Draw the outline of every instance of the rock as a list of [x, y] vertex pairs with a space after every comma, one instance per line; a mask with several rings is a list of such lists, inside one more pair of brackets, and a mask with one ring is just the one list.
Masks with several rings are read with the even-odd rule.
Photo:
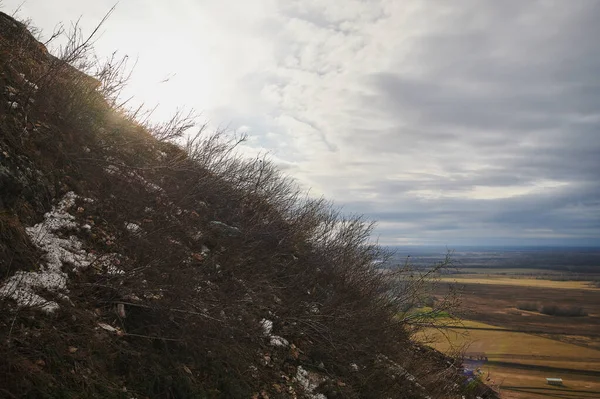
[[210, 225], [214, 227], [219, 231], [224, 234], [231, 237], [236, 237], [241, 235], [241, 231], [239, 228], [231, 226], [219, 221], [212, 221], [211, 220]]

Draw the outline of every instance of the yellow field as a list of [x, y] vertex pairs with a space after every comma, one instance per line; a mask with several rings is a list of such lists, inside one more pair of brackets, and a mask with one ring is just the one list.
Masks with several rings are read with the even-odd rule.
[[[442, 352], [452, 353], [458, 348], [462, 348], [467, 359], [471, 355], [487, 357], [488, 362], [482, 361], [476, 363], [485, 373], [489, 372], [490, 382], [506, 389], [501, 389], [505, 398], [532, 398], [558, 394], [554, 397], [585, 398], [600, 397], [600, 376], [585, 375], [586, 371], [600, 371], [600, 351], [561, 342], [529, 334], [504, 331], [500, 328], [476, 322], [463, 321], [461, 325], [465, 327], [492, 328], [496, 330], [444, 330], [440, 332], [433, 330], [425, 331], [418, 337]], [[550, 388], [545, 381], [545, 377], [558, 377], [563, 379], [565, 387]], [[540, 370], [536, 367], [552, 367], [556, 370]], [[571, 372], [565, 369], [579, 370], [579, 372]], [[555, 391], [561, 388], [565, 391]]]
[[505, 328], [497, 326], [496, 326], [476, 321], [470, 320], [466, 320], [456, 319], [454, 320], [449, 320], [444, 324], [446, 325], [463, 327], [470, 328], [483, 328], [496, 329], [501, 330]]
[[[474, 324], [480, 327], [494, 328], [498, 331], [480, 330], [449, 330], [442, 332], [428, 332], [432, 339], [436, 339], [434, 346], [441, 351], [447, 351], [464, 346], [466, 353], [485, 353], [490, 360], [512, 361], [517, 358], [520, 364], [542, 365], [587, 370], [600, 370], [600, 351], [558, 341], [530, 334], [514, 332], [506, 332], [499, 328], [481, 323], [467, 322], [466, 326]], [[442, 337], [444, 333], [447, 338]]]
[[592, 287], [589, 282], [583, 281], [557, 281], [540, 279], [524, 278], [514, 278], [502, 276], [489, 276], [483, 277], [479, 274], [467, 274], [465, 275], [459, 275], [459, 277], [449, 276], [443, 276], [440, 281], [447, 282], [455, 282], [459, 284], [484, 284], [503, 285], [526, 286], [548, 288], [571, 289], [600, 290], [600, 288]]
[[533, 275], [537, 276], [550, 275], [563, 275], [566, 273], [556, 270], [546, 270], [530, 268], [487, 268], [470, 267], [466, 268], [460, 268], [461, 272], [468, 274], [498, 275], [518, 276], [525, 275]]
[[571, 377], [567, 375], [562, 375], [564, 387], [553, 387], [546, 384], [544, 379], [551, 375], [555, 375], [544, 371], [530, 370], [519, 370], [502, 367], [490, 368], [490, 377], [496, 384], [500, 385], [500, 393], [502, 399], [557, 398], [580, 399], [600, 398], [600, 384], [597, 377], [579, 376]]

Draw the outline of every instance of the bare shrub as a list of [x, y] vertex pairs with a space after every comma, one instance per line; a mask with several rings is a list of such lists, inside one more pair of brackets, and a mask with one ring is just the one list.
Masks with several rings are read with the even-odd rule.
[[543, 304], [540, 309], [540, 313], [548, 315], [566, 317], [583, 317], [588, 315], [582, 307], [578, 306], [562, 307], [557, 305], [551, 304]]
[[529, 302], [522, 302], [517, 304], [517, 309], [528, 311], [538, 311], [539, 307], [537, 303]]
[[195, 127], [198, 123], [198, 116], [194, 110], [186, 112], [184, 110], [178, 109], [169, 120], [165, 122], [153, 123], [145, 123], [143, 126], [159, 141], [172, 141], [180, 139], [191, 129]]

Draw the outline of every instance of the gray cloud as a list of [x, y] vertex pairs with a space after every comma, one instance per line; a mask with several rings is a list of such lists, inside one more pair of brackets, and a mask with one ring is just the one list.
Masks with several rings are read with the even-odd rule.
[[[600, 69], [600, 54], [597, 39], [600, 35], [600, 28], [596, 22], [600, 10], [598, 2], [580, 2], [575, 8], [563, 3], [530, 2], [504, 7], [505, 2], [479, 2], [472, 7], [464, 7], [460, 2], [438, 32], [423, 35], [414, 42], [414, 50], [398, 62], [398, 72], [391, 70], [366, 76], [365, 83], [372, 90], [360, 99], [360, 106], [389, 121], [392, 126], [385, 129], [357, 129], [349, 138], [355, 144], [364, 144], [367, 150], [386, 156], [393, 154], [420, 154], [423, 162], [438, 162], [440, 173], [429, 177], [413, 175], [405, 181], [377, 181], [363, 190], [380, 193], [382, 210], [371, 211], [373, 204], [348, 202], [349, 206], [369, 213], [378, 219], [392, 223], [408, 223], [409, 228], [395, 230], [404, 238], [425, 232], [452, 243], [452, 237], [443, 235], [444, 231], [460, 230], [481, 243], [494, 236], [523, 235], [525, 230], [563, 237], [570, 243], [578, 237], [588, 237], [600, 245], [600, 80], [596, 72]], [[477, 199], [467, 194], [476, 187], [506, 187], [508, 191], [518, 189], [513, 197], [491, 199]], [[414, 199], [410, 194], [414, 189], [439, 191], [440, 199]], [[561, 186], [519, 193], [518, 187], [526, 189], [544, 181], [561, 182]], [[418, 74], [403, 72], [407, 64], [423, 66]], [[476, 28], [472, 27], [477, 19], [486, 21]], [[482, 229], [487, 233], [477, 238], [476, 233]]]
[[[140, 75], [146, 78], [178, 72], [173, 88], [148, 88], [143, 79], [133, 83], [132, 92], [151, 104], [155, 98], [172, 107], [184, 102], [201, 110], [213, 124], [250, 132], [249, 154], [268, 149], [283, 168], [316, 195], [331, 197], [347, 209], [381, 221], [377, 230], [381, 243], [506, 244], [600, 245], [600, 44], [600, 2], [593, 0], [510, 0], [496, 1], [464, 0], [432, 4], [427, 1], [402, 2], [395, 0], [347, 0], [343, 6], [323, 0], [302, 1], [194, 2], [173, 0], [174, 5], [144, 4], [142, 14], [135, 2], [119, 5], [101, 48], [140, 51]], [[22, 10], [49, 31], [60, 18], [75, 19], [86, 12], [73, 0], [58, 0], [51, 7], [43, 0], [29, 0]], [[94, 4], [92, 23], [113, 3], [103, 0]], [[142, 42], [129, 32], [131, 20], [147, 40]], [[168, 15], [157, 33], [154, 15]], [[7, 9], [18, 2], [6, 0]]]

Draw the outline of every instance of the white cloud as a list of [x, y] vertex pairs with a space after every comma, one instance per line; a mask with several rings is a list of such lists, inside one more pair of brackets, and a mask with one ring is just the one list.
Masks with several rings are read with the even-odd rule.
[[[132, 0], [119, 3], [98, 44], [99, 53], [108, 54], [115, 49], [140, 59], [129, 91], [148, 104], [161, 103], [161, 118], [182, 104], [196, 109], [214, 124], [246, 131], [253, 137], [247, 150], [251, 155], [266, 148], [282, 166], [316, 194], [329, 196], [355, 210], [383, 219], [379, 232], [389, 242], [448, 239], [443, 223], [454, 228], [455, 236], [482, 242], [481, 237], [531, 236], [536, 231], [574, 238], [600, 236], [597, 195], [600, 191], [597, 172], [600, 142], [593, 134], [600, 126], [600, 89], [596, 79], [600, 60], [594, 38], [600, 34], [593, 16], [599, 4], [585, 0], [570, 4], [559, 1], [462, 1], [432, 4], [425, 1], [291, 1], [287, 0], [146, 2]], [[48, 32], [58, 21], [70, 21], [83, 14], [82, 22], [88, 30], [113, 5], [109, 0], [85, 4], [71, 0], [28, 0], [20, 11]], [[554, 208], [548, 210], [528, 205], [537, 199]], [[510, 215], [513, 228], [499, 220], [496, 214]], [[405, 224], [389, 213], [401, 209]], [[8, 10], [19, 2], [4, 1]], [[168, 83], [158, 83], [174, 73]]]

